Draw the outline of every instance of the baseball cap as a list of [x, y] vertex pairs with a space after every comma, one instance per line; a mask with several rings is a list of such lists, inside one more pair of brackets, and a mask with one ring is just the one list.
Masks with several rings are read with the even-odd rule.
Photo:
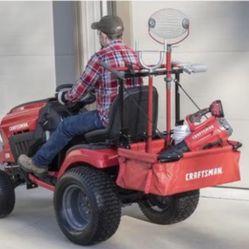
[[116, 35], [114, 34], [120, 35], [123, 33], [124, 27], [123, 23], [120, 17], [111, 15], [107, 15], [107, 16], [102, 17], [99, 22], [96, 22], [92, 23], [91, 28], [94, 29], [100, 30], [102, 32], [108, 35]]

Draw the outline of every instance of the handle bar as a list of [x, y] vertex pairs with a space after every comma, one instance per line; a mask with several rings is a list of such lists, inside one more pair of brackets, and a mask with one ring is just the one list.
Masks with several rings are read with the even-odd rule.
[[[190, 64], [173, 62], [172, 64], [174, 68], [173, 67], [172, 73], [180, 72], [181, 70], [189, 74], [194, 73], [202, 73], [207, 71], [207, 66], [203, 64]], [[103, 62], [101, 62], [101, 64], [105, 69], [109, 71], [117, 78], [123, 80], [128, 77], [134, 77], [134, 75], [130, 75], [127, 71], [129, 69], [125, 67], [121, 68], [111, 68], [107, 63]], [[136, 77], [144, 77], [150, 75], [148, 74], [157, 75], [163, 75], [166, 73], [164, 69], [165, 65], [162, 64], [161, 67], [152, 72], [146, 72], [142, 70], [146, 68], [136, 68], [136, 74], [135, 72]]]
[[207, 66], [203, 64], [177, 64], [175, 65], [183, 69], [183, 71], [189, 74], [194, 73], [202, 73], [207, 71]]

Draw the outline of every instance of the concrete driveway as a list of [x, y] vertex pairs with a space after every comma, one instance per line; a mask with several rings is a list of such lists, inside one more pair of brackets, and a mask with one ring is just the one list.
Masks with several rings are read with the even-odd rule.
[[[136, 204], [124, 209], [120, 227], [114, 236], [106, 242], [92, 246], [90, 248], [107, 249], [158, 249], [162, 248], [169, 249], [249, 249], [249, 201], [245, 198], [229, 198], [211, 197], [206, 191], [202, 191], [199, 205], [195, 213], [185, 221], [178, 224], [167, 226], [154, 225], [146, 221]], [[46, 190], [40, 189], [35, 189], [26, 191], [25, 187], [20, 187], [16, 189], [16, 206], [12, 214], [7, 218], [0, 220], [0, 249], [44, 249], [48, 248], [59, 249], [72, 249], [81, 247], [68, 241], [60, 231], [55, 219], [53, 207], [52, 193]], [[249, 195], [246, 191], [244, 195]]]

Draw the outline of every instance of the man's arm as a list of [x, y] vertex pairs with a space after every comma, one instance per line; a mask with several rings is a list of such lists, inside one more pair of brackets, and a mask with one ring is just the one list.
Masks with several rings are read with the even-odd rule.
[[74, 102], [76, 102], [93, 87], [98, 80], [99, 80], [101, 67], [100, 63], [100, 59], [97, 54], [94, 54], [88, 62], [86, 67], [80, 78], [74, 86], [66, 93], [64, 97], [65, 101]]

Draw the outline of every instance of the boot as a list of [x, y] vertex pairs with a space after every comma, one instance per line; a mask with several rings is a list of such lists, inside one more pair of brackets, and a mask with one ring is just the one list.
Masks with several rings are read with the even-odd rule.
[[17, 161], [21, 168], [25, 171], [29, 173], [33, 173], [37, 175], [43, 175], [47, 173], [48, 171], [47, 167], [40, 167], [36, 165], [33, 163], [31, 158], [26, 155], [23, 154], [19, 156]]

